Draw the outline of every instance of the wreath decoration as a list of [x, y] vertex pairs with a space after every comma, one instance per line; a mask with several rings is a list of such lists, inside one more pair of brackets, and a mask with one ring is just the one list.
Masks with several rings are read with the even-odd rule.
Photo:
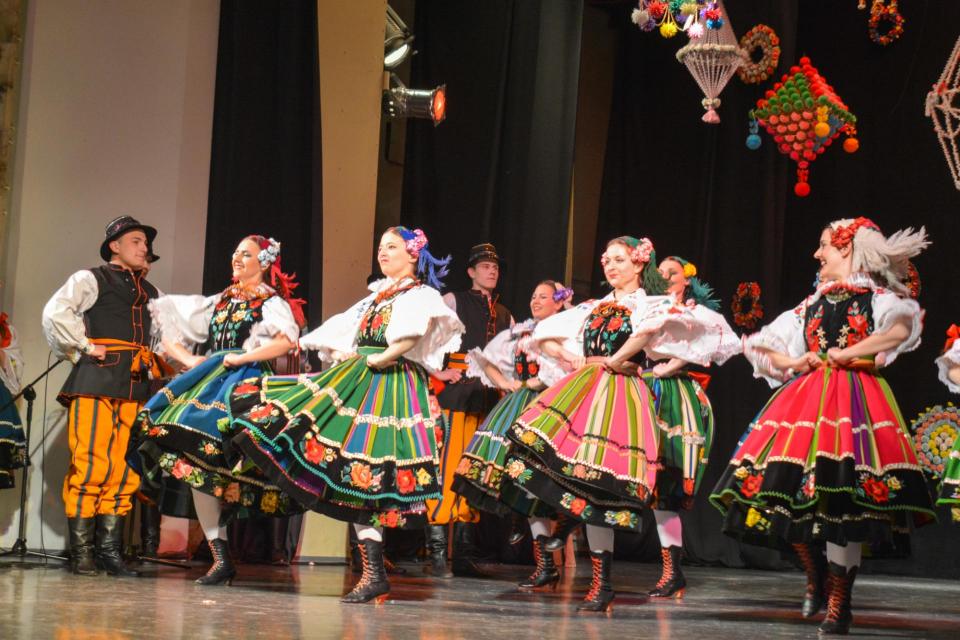
[[[737, 69], [738, 75], [743, 82], [749, 84], [757, 84], [765, 81], [773, 74], [779, 62], [781, 51], [779, 38], [772, 28], [763, 24], [758, 24], [745, 33], [739, 42], [740, 47], [747, 53], [747, 61]], [[759, 48], [762, 54], [759, 60], [754, 61], [754, 51]]]
[[763, 308], [760, 302], [761, 289], [758, 282], [742, 282], [738, 286], [732, 301], [731, 306], [734, 316], [734, 323], [738, 326], [751, 330], [755, 328], [759, 320], [763, 318]]
[[922, 467], [935, 476], [941, 476], [952, 451], [960, 441], [960, 414], [957, 407], [948, 402], [946, 406], [940, 405], [929, 407], [917, 416], [910, 425], [911, 431], [918, 456], [918, 460]]
[[898, 10], [898, 0], [891, 0], [889, 5], [885, 5], [882, 0], [874, 0], [870, 10], [870, 17], [868, 21], [868, 31], [870, 39], [875, 43], [884, 46], [888, 45], [901, 37], [903, 33], [905, 20]]

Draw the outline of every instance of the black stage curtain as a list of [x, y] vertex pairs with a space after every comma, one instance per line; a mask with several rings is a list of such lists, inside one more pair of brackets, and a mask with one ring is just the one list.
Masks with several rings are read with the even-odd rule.
[[[740, 35], [757, 23], [769, 24], [780, 35], [783, 52], [775, 78], [761, 85], [745, 85], [735, 76], [722, 94], [721, 125], [701, 123], [701, 92], [675, 54], [685, 36], [668, 42], [655, 33], [643, 33], [629, 21], [629, 4], [610, 10], [619, 29], [619, 49], [601, 200], [597, 254], [608, 239], [624, 233], [652, 238], [660, 256], [678, 254], [694, 261], [705, 279], [717, 287], [730, 318], [729, 301], [739, 281], [760, 281], [767, 322], [811, 292], [818, 264], [812, 259], [822, 226], [833, 218], [871, 216], [887, 234], [902, 227], [925, 225], [934, 245], [915, 261], [924, 282], [920, 302], [927, 312], [922, 346], [885, 371], [907, 421], [928, 406], [951, 399], [945, 387], [937, 381], [933, 360], [943, 344], [943, 331], [960, 316], [954, 285], [954, 241], [960, 232], [959, 195], [954, 188], [930, 120], [924, 117], [924, 97], [940, 74], [956, 39], [960, 7], [954, 3], [922, 1], [899, 4], [906, 21], [904, 37], [885, 48], [869, 41], [866, 14], [854, 2], [771, 0], [728, 3], [734, 30]], [[851, 156], [835, 144], [810, 165], [811, 196], [794, 196], [795, 164], [779, 154], [765, 132], [760, 152], [746, 150], [747, 114], [754, 103], [802, 55], [807, 55], [856, 115], [860, 150]], [[720, 514], [705, 501], [747, 424], [771, 394], [766, 384], [753, 378], [745, 360], [738, 357], [714, 373], [709, 392], [717, 418], [716, 440], [696, 509], [684, 515], [687, 552], [693, 559], [730, 565], [779, 566], [778, 554], [739, 545], [720, 534]], [[956, 528], [949, 524], [949, 512], [940, 512], [941, 524], [926, 527], [913, 536], [911, 559], [874, 561], [866, 568], [908, 574], [956, 576], [960, 568]]]
[[272, 236], [282, 243], [281, 261], [285, 272], [296, 272], [301, 285], [296, 294], [308, 300], [307, 315], [315, 323], [321, 318], [322, 209], [319, 94], [316, 3], [312, 0], [222, 0], [221, 5], [215, 96], [210, 186], [204, 261], [203, 291], [209, 295], [222, 289], [230, 282], [230, 257], [239, 240], [250, 234]]
[[452, 290], [467, 287], [466, 260], [472, 244], [493, 241], [505, 262], [501, 277], [502, 299], [517, 319], [529, 316], [528, 302], [531, 291], [540, 279], [563, 279], [573, 156], [583, 1], [495, 0], [468, 3], [445, 0], [419, 0], [416, 6], [415, 29], [418, 55], [413, 58], [411, 87], [423, 88], [447, 84], [448, 117], [437, 129], [424, 120], [408, 122], [403, 193], [403, 224], [425, 228], [435, 255], [453, 254], [454, 262], [446, 285]]

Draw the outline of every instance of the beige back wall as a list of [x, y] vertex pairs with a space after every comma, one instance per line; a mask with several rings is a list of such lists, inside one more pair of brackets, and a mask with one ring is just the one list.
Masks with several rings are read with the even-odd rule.
[[[159, 229], [156, 251], [161, 257], [149, 279], [167, 292], [200, 292], [208, 186], [219, 9], [219, 0], [91, 0], [31, 0], [28, 13], [11, 222], [6, 252], [1, 256], [8, 276], [2, 306], [20, 332], [27, 362], [26, 377], [30, 380], [45, 369], [48, 351], [40, 331], [40, 313], [47, 298], [76, 269], [98, 265], [98, 249], [107, 220], [128, 213]], [[45, 547], [63, 549], [65, 528], [60, 488], [67, 465], [64, 413], [53, 399], [68, 370], [62, 365], [50, 379], [47, 409], [45, 465], [40, 450], [44, 414], [43, 389], [40, 385], [30, 448], [33, 458], [28, 508], [28, 546], [40, 548], [40, 503], [42, 499]], [[18, 490], [0, 492], [0, 545], [7, 546], [16, 539]]]

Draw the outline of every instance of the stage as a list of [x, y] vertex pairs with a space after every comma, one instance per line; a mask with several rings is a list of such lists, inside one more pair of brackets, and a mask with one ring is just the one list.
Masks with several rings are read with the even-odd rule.
[[[202, 587], [192, 584], [204, 568], [198, 565], [190, 571], [147, 564], [145, 578], [77, 577], [54, 565], [27, 569], [0, 564], [0, 639], [33, 638], [120, 640], [130, 638], [263, 638], [271, 640], [302, 638], [538, 638], [619, 639], [640, 638], [816, 638], [817, 622], [802, 619], [798, 609], [804, 586], [802, 574], [693, 567], [684, 567], [689, 587], [683, 601], [650, 601], [642, 594], [657, 578], [658, 568], [650, 564], [616, 563], [613, 578], [618, 595], [609, 614], [577, 614], [574, 608], [587, 589], [589, 565], [581, 560], [576, 576], [566, 573], [557, 592], [520, 593], [513, 585], [530, 571], [530, 567], [487, 565], [494, 578], [437, 580], [421, 576], [418, 568], [410, 566], [408, 576], [391, 576], [393, 591], [382, 605], [343, 605], [338, 599], [358, 577], [343, 566], [296, 566], [287, 568], [247, 565], [239, 567], [238, 578], [231, 587]], [[853, 598], [855, 617], [851, 637], [888, 638], [955, 638], [960, 624], [960, 582], [866, 574], [857, 580]]]

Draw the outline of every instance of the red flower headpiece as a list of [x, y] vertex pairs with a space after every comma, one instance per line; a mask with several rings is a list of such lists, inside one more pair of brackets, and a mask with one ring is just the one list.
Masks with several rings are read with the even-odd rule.
[[273, 287], [290, 306], [298, 326], [302, 327], [307, 324], [303, 310], [306, 300], [293, 297], [293, 291], [300, 285], [296, 281], [296, 274], [287, 274], [282, 271], [281, 264], [281, 258], [279, 254], [279, 243], [269, 238], [257, 235], [248, 237], [259, 245], [262, 253], [269, 251], [270, 255], [269, 266], [265, 277], [266, 283]]
[[12, 333], [9, 327], [8, 321], [8, 317], [6, 313], [0, 313], [0, 348], [6, 348], [12, 343]]
[[943, 349], [943, 354], [950, 350], [954, 343], [960, 336], [960, 328], [955, 324], [951, 324], [946, 333], [947, 339]]
[[863, 227], [880, 232], [880, 228], [871, 220], [865, 217], [857, 217], [853, 222], [845, 226], [839, 227], [831, 232], [831, 245], [839, 249], [843, 248], [851, 243], [858, 229]]

